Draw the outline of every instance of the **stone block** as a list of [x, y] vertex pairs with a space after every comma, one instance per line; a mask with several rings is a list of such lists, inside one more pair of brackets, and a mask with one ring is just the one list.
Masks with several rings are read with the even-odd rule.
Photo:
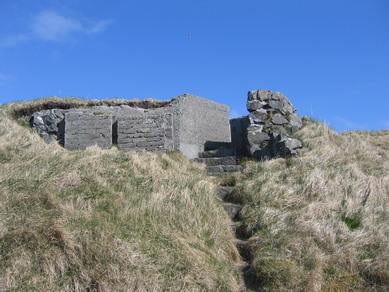
[[[136, 151], [140, 151], [139, 149], [147, 151], [162, 150], [168, 149], [172, 150], [172, 144], [168, 142], [172, 140], [173, 135], [172, 120], [172, 115], [163, 115], [165, 114], [156, 115], [144, 114], [146, 115], [134, 117], [131, 119], [118, 119], [118, 144], [119, 148], [127, 150], [133, 150], [130, 148], [136, 148]], [[134, 128], [135, 134], [126, 134], [133, 132], [130, 130]], [[164, 133], [167, 132], [167, 135]]]
[[270, 136], [267, 133], [259, 131], [249, 131], [247, 135], [247, 137], [249, 145], [258, 145], [266, 141], [270, 140]]
[[250, 112], [255, 111], [255, 110], [263, 108], [263, 106], [267, 104], [267, 103], [262, 101], [256, 100], [251, 100], [247, 102], [247, 110]]
[[271, 108], [278, 110], [283, 110], [284, 106], [284, 103], [282, 101], [270, 100], [268, 103]]
[[301, 117], [294, 113], [294, 114], [291, 115], [290, 120], [290, 124], [291, 126], [296, 128], [299, 129], [301, 128], [303, 124], [302, 121]]
[[250, 113], [249, 118], [251, 123], [257, 124], [261, 124], [265, 123], [268, 118], [268, 115], [266, 110], [262, 109], [258, 109]]
[[230, 142], [231, 137], [229, 123], [229, 111], [228, 106], [188, 94], [184, 94], [172, 100], [172, 110], [175, 115], [173, 123], [177, 130], [174, 134], [175, 137], [173, 137], [176, 147], [189, 158], [194, 158], [198, 157], [199, 153], [205, 150], [204, 145], [209, 142]]
[[276, 125], [280, 125], [287, 124], [289, 122], [285, 117], [280, 114], [274, 114], [272, 118], [272, 123]]
[[278, 91], [272, 93], [272, 97], [270, 97], [274, 100], [283, 101], [287, 99], [285, 95], [281, 92], [276, 92]]
[[108, 113], [98, 115], [82, 112], [70, 112], [65, 114], [64, 121], [64, 147], [70, 150], [83, 149], [95, 145], [102, 148], [110, 148], [112, 145], [112, 115]]
[[303, 146], [302, 145], [301, 141], [295, 138], [292, 138], [286, 135], [279, 133], [281, 134], [277, 134], [274, 138], [274, 142], [273, 146], [274, 148], [274, 152], [279, 156], [285, 157], [297, 155], [297, 150], [301, 148]]
[[272, 92], [269, 90], [256, 90], [254, 91], [249, 91], [248, 94], [248, 101], [257, 100], [263, 101], [267, 101], [271, 99], [272, 97]]

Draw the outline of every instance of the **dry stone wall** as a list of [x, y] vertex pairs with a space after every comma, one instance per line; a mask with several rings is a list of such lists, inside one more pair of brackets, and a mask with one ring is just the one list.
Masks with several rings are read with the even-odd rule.
[[64, 128], [63, 130], [64, 113], [61, 109], [52, 109], [51, 110], [47, 110], [33, 113], [30, 120], [32, 127], [36, 129], [42, 138], [46, 143], [50, 143], [54, 141], [59, 140], [62, 145], [63, 143], [63, 136]]
[[242, 156], [249, 156], [260, 159], [269, 159], [275, 157], [284, 157], [296, 155], [303, 144], [297, 139], [291, 136], [302, 127], [302, 120], [297, 114], [295, 109], [287, 97], [282, 92], [273, 92], [269, 90], [257, 90], [248, 92], [247, 108], [250, 113], [248, 116], [231, 120], [232, 136], [233, 147], [238, 149], [238, 153]]

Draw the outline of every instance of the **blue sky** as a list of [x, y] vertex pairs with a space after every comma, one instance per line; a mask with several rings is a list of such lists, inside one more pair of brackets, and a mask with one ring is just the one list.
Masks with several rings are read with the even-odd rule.
[[174, 0], [109, 1], [97, 0], [0, 0], [0, 103], [50, 96], [72, 96], [101, 99], [108, 98], [145, 98], [168, 99], [183, 93], [190, 93], [229, 105], [233, 116], [246, 115], [247, 90], [268, 89], [285, 93], [296, 107], [300, 115], [307, 115], [325, 121], [338, 130], [389, 129], [389, 0], [381, 0]]

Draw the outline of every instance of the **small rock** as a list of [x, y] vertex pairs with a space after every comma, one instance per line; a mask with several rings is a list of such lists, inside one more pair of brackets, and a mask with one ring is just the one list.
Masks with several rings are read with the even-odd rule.
[[250, 112], [252, 112], [258, 109], [261, 109], [265, 104], [266, 106], [266, 103], [262, 101], [256, 100], [252, 100], [247, 102], [247, 110]]
[[280, 114], [276, 114], [274, 115], [273, 115], [272, 119], [272, 123], [277, 125], [281, 125], [289, 123], [288, 122], [288, 121], [285, 117]]
[[264, 147], [258, 147], [258, 146], [250, 148], [250, 153], [251, 157], [261, 160], [268, 160], [272, 158], [273, 156], [272, 152], [269, 145], [268, 145]]
[[269, 90], [257, 90], [253, 91], [249, 91], [248, 96], [248, 101], [255, 100], [265, 101], [270, 100], [272, 96], [272, 92]]
[[233, 219], [237, 217], [242, 208], [242, 206], [240, 205], [228, 203], [225, 203], [224, 206], [225, 211], [226, 211], [231, 219]]
[[33, 128], [37, 129], [37, 130], [42, 138], [46, 143], [50, 143], [58, 139], [59, 133], [58, 124], [64, 119], [64, 115], [61, 109], [52, 109], [51, 110], [47, 110], [33, 113], [30, 119], [30, 123]]
[[252, 124], [246, 129], [249, 131], [263, 131], [264, 127], [264, 125]]
[[288, 135], [287, 126], [288, 125], [273, 125], [271, 128], [274, 133], [284, 133], [282, 134]]
[[295, 113], [296, 111], [296, 110], [293, 106], [289, 101], [290, 100], [286, 100], [282, 102], [283, 104], [281, 111], [281, 112], [285, 114], [290, 113]]
[[233, 187], [220, 187], [222, 188], [218, 188], [217, 192], [217, 196], [223, 200], [227, 199], [225, 198], [227, 197], [232, 193], [233, 189]]
[[281, 133], [280, 133], [275, 136], [273, 148], [274, 148], [274, 154], [277, 156], [286, 157], [293, 156], [297, 154], [297, 149], [298, 149], [302, 147], [302, 145], [301, 141], [295, 138], [288, 137], [288, 136]]
[[259, 124], [263, 123], [267, 120], [268, 116], [267, 112], [263, 109], [259, 109], [250, 113], [249, 118], [250, 122], [255, 124]]
[[247, 137], [249, 144], [250, 145], [261, 144], [262, 142], [270, 140], [270, 135], [264, 132], [258, 131], [250, 131], [247, 136]]
[[273, 92], [271, 96], [271, 99], [275, 100], [279, 100], [281, 101], [287, 99], [285, 95], [281, 92], [275, 91], [277, 92]]
[[290, 116], [290, 125], [295, 128], [300, 129], [303, 125], [301, 117], [294, 113]]
[[268, 103], [271, 108], [279, 110], [282, 110], [284, 106], [283, 102], [280, 101], [270, 100]]
[[309, 152], [309, 148], [305, 148], [307, 147], [300, 149], [299, 149], [296, 151], [300, 154], [301, 154]]

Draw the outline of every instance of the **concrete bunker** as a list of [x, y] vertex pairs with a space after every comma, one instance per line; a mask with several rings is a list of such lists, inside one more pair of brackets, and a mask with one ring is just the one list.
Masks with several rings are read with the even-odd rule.
[[57, 108], [34, 112], [31, 118], [31, 124], [40, 134], [45, 141], [49, 143], [56, 140], [65, 148], [71, 150], [84, 149], [95, 144], [102, 148], [109, 148], [115, 144], [124, 151], [166, 151], [175, 150], [180, 151], [190, 158], [196, 158], [200, 152], [206, 150], [209, 145], [221, 143], [230, 143], [229, 108], [225, 105], [192, 95], [184, 94], [174, 98], [168, 103], [156, 108], [143, 108], [126, 105], [112, 106], [102, 105], [87, 107], [61, 109]]
[[276, 157], [296, 156], [303, 146], [301, 142], [292, 135], [302, 127], [302, 120], [289, 100], [283, 93], [266, 90], [248, 91], [247, 106], [249, 115], [229, 120], [229, 106], [188, 94], [178, 96], [169, 101], [155, 103], [142, 101], [138, 101], [139, 106], [133, 101], [128, 101], [124, 104], [117, 105], [107, 104], [89, 105], [71, 108], [66, 105], [62, 108], [54, 108], [33, 112], [31, 119], [31, 124], [40, 134], [47, 143], [56, 140], [69, 150], [84, 149], [95, 144], [102, 148], [109, 148], [115, 145], [125, 151], [180, 151], [190, 159], [205, 155], [203, 151], [212, 150], [217, 150], [217, 155], [224, 156], [253, 157], [259, 159], [270, 159]]

